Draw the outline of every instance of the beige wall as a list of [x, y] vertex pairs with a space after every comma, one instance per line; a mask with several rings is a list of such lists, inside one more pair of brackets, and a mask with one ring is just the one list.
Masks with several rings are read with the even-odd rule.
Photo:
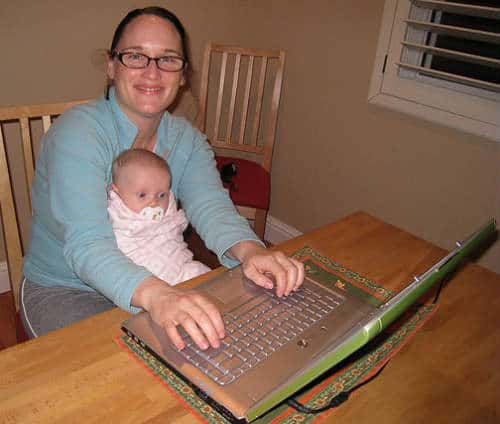
[[[363, 9], [352, 0], [172, 0], [157, 3], [170, 8], [180, 16], [190, 33], [195, 70], [199, 69], [202, 47], [207, 40], [257, 47], [282, 48], [288, 53], [273, 172], [271, 215], [304, 232], [358, 210], [364, 210], [450, 250], [455, 240], [466, 235], [489, 217], [500, 217], [500, 144], [367, 104], [367, 96], [384, 0], [363, 1]], [[114, 27], [129, 8], [150, 3], [125, 0], [52, 1], [5, 1], [0, 8], [0, 49], [2, 56], [0, 87], [0, 106], [88, 98], [98, 95], [102, 90], [104, 79], [100, 65], [103, 50], [108, 47]], [[500, 273], [500, 243], [496, 243], [481, 259], [482, 264]], [[180, 108], [190, 116], [195, 115], [194, 101], [187, 93]]]

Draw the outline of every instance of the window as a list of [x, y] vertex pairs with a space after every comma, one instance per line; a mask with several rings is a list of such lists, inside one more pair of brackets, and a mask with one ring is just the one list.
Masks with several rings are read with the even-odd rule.
[[386, 0], [369, 95], [369, 102], [388, 107], [477, 135], [500, 141], [500, 6], [498, 0], [464, 0], [442, 1], [420, 0]]

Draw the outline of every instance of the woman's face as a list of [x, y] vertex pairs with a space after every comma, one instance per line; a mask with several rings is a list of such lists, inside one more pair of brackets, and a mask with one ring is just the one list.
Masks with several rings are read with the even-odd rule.
[[[116, 58], [109, 58], [107, 68], [108, 77], [113, 80], [118, 102], [127, 116], [137, 125], [150, 119], [159, 119], [167, 107], [171, 105], [175, 98], [179, 89], [184, 83], [183, 71], [175, 72], [160, 71], [153, 60], [145, 69], [131, 69], [126, 67]], [[183, 57], [181, 39], [179, 34], [173, 25], [165, 19], [152, 15], [142, 15], [131, 21], [126, 27], [116, 48], [117, 52], [137, 52], [152, 57], [158, 57], [172, 54]]]

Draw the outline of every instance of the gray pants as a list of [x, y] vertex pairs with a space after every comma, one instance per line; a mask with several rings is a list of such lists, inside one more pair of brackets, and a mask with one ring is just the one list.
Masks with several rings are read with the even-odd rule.
[[46, 287], [33, 282], [25, 278], [22, 283], [20, 289], [20, 317], [28, 337], [31, 339], [104, 311], [111, 309], [116, 306], [113, 303], [99, 293], [60, 286], [52, 287]]

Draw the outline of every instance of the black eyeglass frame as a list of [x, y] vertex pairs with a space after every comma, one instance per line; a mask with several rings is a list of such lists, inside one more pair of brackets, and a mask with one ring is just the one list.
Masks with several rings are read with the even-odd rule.
[[[121, 64], [130, 69], [144, 69], [148, 67], [151, 61], [151, 60], [155, 61], [156, 66], [160, 71], [169, 72], [179, 72], [185, 70], [187, 63], [186, 59], [179, 56], [173, 55], [168, 55], [157, 57], [151, 57], [142, 53], [128, 51], [122, 52], [117, 51], [113, 51], [110, 56], [113, 58], [117, 57]], [[158, 61], [167, 57], [175, 58], [182, 61], [182, 66], [177, 70], [172, 70], [162, 69], [159, 65]], [[123, 56], [129, 54], [137, 55], [143, 57], [147, 59], [146, 65], [139, 67], [134, 67], [126, 64], [123, 60]]]

